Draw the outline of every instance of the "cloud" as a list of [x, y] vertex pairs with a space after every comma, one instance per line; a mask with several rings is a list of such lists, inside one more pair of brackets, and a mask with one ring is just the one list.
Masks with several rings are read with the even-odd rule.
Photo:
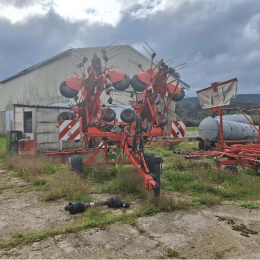
[[[106, 1], [91, 1], [88, 6], [81, 4], [75, 0], [75, 6], [79, 3], [79, 8], [70, 5], [71, 15], [69, 15], [69, 6], [67, 0], [53, 0], [51, 6], [45, 1], [45, 14], [33, 13], [22, 22], [11, 23], [7, 18], [0, 21], [0, 79], [5, 78], [23, 69], [70, 48], [70, 46], [77, 47], [84, 47], [103, 46], [117, 40], [119, 44], [129, 44], [147, 56], [142, 46], [146, 41], [157, 53], [156, 59], [174, 59], [174, 66], [186, 62], [188, 67], [180, 71], [183, 80], [191, 86], [191, 91], [186, 94], [194, 96], [196, 90], [209, 86], [213, 82], [226, 80], [238, 76], [239, 86], [239, 93], [260, 93], [259, 79], [260, 57], [260, 6], [257, 0], [228, 0], [224, 1], [184, 0], [171, 1], [161, 0], [150, 1], [144, 0], [132, 1], [120, 1], [116, 0]], [[31, 7], [31, 1], [26, 1], [28, 6], [18, 8], [22, 9]]]

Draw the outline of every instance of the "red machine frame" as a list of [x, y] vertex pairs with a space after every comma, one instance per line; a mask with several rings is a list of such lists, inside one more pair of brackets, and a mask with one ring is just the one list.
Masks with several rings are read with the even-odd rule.
[[[230, 165], [235, 165], [240, 164], [248, 168], [255, 168], [258, 174], [260, 175], [260, 127], [260, 109], [251, 109], [246, 112], [253, 112], [258, 111], [258, 129], [244, 112], [239, 107], [231, 108], [223, 108], [217, 107], [212, 109], [220, 118], [220, 138], [216, 146], [216, 151], [205, 151], [193, 152], [186, 158], [209, 157], [213, 157], [217, 165], [217, 169], [221, 169], [221, 166]], [[223, 133], [223, 110], [236, 110], [240, 112], [248, 121], [255, 129], [258, 133], [258, 139], [248, 140], [224, 140]], [[254, 144], [247, 144], [249, 143], [256, 143]]]
[[[148, 190], [154, 189], [156, 197], [160, 195], [160, 169], [152, 175], [149, 166], [145, 158], [143, 143], [144, 137], [149, 144], [154, 137], [162, 137], [171, 133], [163, 131], [162, 121], [167, 111], [172, 98], [176, 93], [180, 93], [182, 90], [178, 85], [179, 79], [175, 79], [168, 83], [167, 82], [174, 69], [169, 67], [161, 60], [153, 68], [155, 53], [151, 56], [151, 65], [149, 70], [145, 72], [140, 64], [138, 65], [142, 72], [138, 74], [139, 80], [148, 85], [143, 92], [140, 100], [132, 98], [132, 106], [135, 112], [135, 119], [128, 123], [119, 121], [115, 118], [108, 122], [104, 120], [107, 114], [111, 113], [110, 106], [102, 109], [100, 97], [104, 89], [109, 96], [117, 84], [125, 84], [127, 77], [124, 72], [118, 70], [114, 70], [112, 66], [107, 69], [107, 59], [106, 52], [103, 48], [101, 52], [105, 61], [105, 67], [101, 70], [101, 64], [96, 55], [94, 55], [91, 66], [88, 67], [88, 78], [82, 70], [80, 65], [81, 77], [76, 73], [76, 77], [66, 79], [61, 86], [64, 91], [68, 87], [69, 91], [73, 90], [77, 92], [81, 91], [81, 98], [75, 98], [77, 104], [72, 107], [73, 111], [73, 117], [80, 121], [81, 140], [82, 148], [58, 151], [49, 151], [45, 153], [49, 156], [56, 156], [87, 153], [91, 153], [90, 157], [83, 163], [84, 166], [99, 165], [132, 164], [143, 178], [145, 187]], [[114, 149], [120, 150], [120, 156], [117, 162], [109, 160], [109, 150]], [[165, 108], [158, 118], [158, 107], [156, 103], [157, 96], [164, 101]], [[98, 162], [95, 158], [100, 151], [103, 151], [105, 156], [104, 162]], [[151, 125], [149, 131], [144, 131], [144, 116]], [[96, 138], [101, 138], [103, 142], [97, 147], [91, 147], [95, 142]], [[111, 127], [115, 125], [121, 129], [121, 132], [111, 132]], [[166, 103], [164, 99], [166, 93], [170, 93], [170, 100]], [[161, 158], [154, 158], [154, 163], [161, 164]], [[123, 155], [126, 155], [127, 160], [124, 160]], [[177, 80], [177, 85], [172, 83]], [[110, 146], [111, 142], [115, 146]]]

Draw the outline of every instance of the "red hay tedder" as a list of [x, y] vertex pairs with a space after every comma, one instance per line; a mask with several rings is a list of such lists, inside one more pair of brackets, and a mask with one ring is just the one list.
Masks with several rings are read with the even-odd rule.
[[[60, 91], [62, 95], [68, 98], [73, 98], [77, 102], [72, 108], [72, 112], [62, 112], [59, 116], [59, 126], [60, 138], [62, 141], [65, 135], [68, 140], [80, 139], [82, 149], [75, 149], [45, 152], [49, 156], [73, 155], [69, 158], [71, 169], [81, 171], [83, 166], [98, 165], [132, 164], [143, 178], [146, 190], [154, 190], [155, 196], [159, 196], [160, 192], [160, 184], [161, 158], [149, 153], [144, 153], [144, 143], [149, 143], [156, 137], [162, 137], [171, 134], [171, 122], [169, 122], [168, 130], [164, 130], [168, 124], [168, 119], [166, 115], [171, 101], [178, 101], [182, 100], [185, 94], [183, 89], [179, 86], [180, 76], [174, 69], [169, 67], [161, 60], [155, 65], [153, 61], [156, 53], [151, 54], [151, 65], [149, 70], [145, 71], [140, 64], [133, 62], [140, 68], [141, 72], [134, 75], [132, 79], [122, 71], [114, 69], [112, 65], [107, 69], [107, 62], [109, 59], [105, 47], [101, 52], [106, 65], [102, 68], [101, 61], [95, 53], [86, 74], [82, 68], [88, 60], [84, 55], [81, 63], [76, 66], [80, 69], [81, 75], [68, 78], [60, 84]], [[131, 95], [131, 104], [133, 109], [123, 109], [120, 115], [121, 121], [117, 120], [115, 111], [111, 108], [113, 100], [110, 94], [113, 91], [123, 91], [131, 85], [134, 90]], [[109, 159], [109, 151], [116, 150], [120, 157], [117, 162]], [[108, 101], [109, 105], [102, 105], [100, 97], [103, 91], [109, 96]], [[100, 151], [104, 152], [104, 160], [100, 161], [95, 158]], [[78, 154], [88, 153], [90, 156], [83, 162], [82, 157]], [[161, 103], [165, 104], [163, 109], [158, 108]], [[175, 75], [174, 79], [168, 82], [171, 75]], [[141, 91], [141, 97], [136, 93]], [[97, 139], [102, 139], [99, 145]], [[168, 95], [168, 99], [164, 98]]]

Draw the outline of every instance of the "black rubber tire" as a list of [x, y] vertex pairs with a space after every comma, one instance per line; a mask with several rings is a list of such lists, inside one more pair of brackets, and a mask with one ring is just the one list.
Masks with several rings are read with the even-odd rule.
[[73, 155], [69, 157], [69, 166], [70, 170], [80, 173], [83, 172], [83, 161], [81, 156], [79, 155]]
[[134, 110], [133, 110], [129, 108], [127, 109], [122, 110], [121, 114], [120, 112], [120, 117], [123, 122], [128, 123], [132, 123], [134, 121], [136, 116], [135, 115], [135, 114]]
[[112, 109], [110, 108], [106, 111], [106, 107], [105, 109], [102, 110], [103, 115], [105, 112], [105, 111], [107, 112], [106, 113], [103, 118], [104, 121], [109, 122], [113, 121], [114, 120], [116, 116], [116, 112]]
[[[176, 94], [172, 97], [172, 101], [177, 102], [181, 101], [185, 96], [185, 91], [182, 89], [180, 93]], [[169, 99], [170, 98], [172, 94], [170, 92], [168, 95]]]
[[204, 140], [200, 140], [198, 143], [198, 146], [199, 150], [204, 150], [205, 146], [205, 144]]
[[[166, 115], [157, 115], [157, 117], [161, 127], [163, 127], [168, 124], [168, 119]], [[160, 124], [160, 121], [162, 116], [164, 116], [161, 122]]]
[[158, 186], [154, 189], [154, 193], [155, 197], [159, 197], [160, 195], [160, 184], [161, 168], [159, 164], [157, 162], [155, 165], [155, 160], [160, 160], [160, 163], [162, 163], [162, 162], [161, 158], [156, 156], [155, 154], [151, 153], [147, 153], [143, 155], [147, 166], [149, 170], [149, 171], [153, 178], [156, 182]]
[[236, 166], [234, 165], [225, 165], [224, 170], [227, 170], [233, 173], [238, 173], [238, 170]]
[[137, 75], [134, 75], [131, 80], [131, 83], [130, 83], [134, 90], [137, 91], [141, 92], [145, 90], [147, 88], [147, 84], [146, 84], [141, 81], [140, 80]]
[[125, 75], [125, 78], [121, 81], [116, 82], [112, 84], [115, 89], [119, 91], [123, 91], [129, 87], [130, 85], [130, 79], [128, 75]]
[[96, 147], [96, 143], [95, 139], [90, 139], [88, 143], [88, 148], [95, 148]]
[[154, 173], [154, 162], [155, 154], [151, 153], [145, 153], [143, 154], [144, 156], [145, 161], [150, 173]]
[[73, 120], [73, 112], [71, 111], [65, 111], [63, 112], [62, 112], [58, 115], [57, 119], [58, 123], [60, 120]]
[[67, 86], [65, 81], [63, 81], [60, 85], [60, 92], [64, 97], [69, 98], [73, 98], [77, 96], [78, 92], [77, 90], [71, 89]]

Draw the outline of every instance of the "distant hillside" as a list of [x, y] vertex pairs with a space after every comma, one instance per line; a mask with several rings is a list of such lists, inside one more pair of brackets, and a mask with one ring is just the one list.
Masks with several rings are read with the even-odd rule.
[[[260, 101], [260, 94], [240, 94], [234, 99], [230, 99], [233, 101]], [[194, 103], [198, 104], [199, 102], [197, 97], [188, 97], [190, 98], [185, 98], [180, 102], [179, 103], [179, 104], [183, 104], [189, 101], [192, 103]]]
[[[186, 98], [181, 102], [176, 103], [176, 113], [178, 117], [178, 120], [183, 120], [187, 122], [187, 126], [198, 126], [201, 120], [202, 120], [206, 117], [211, 115], [214, 113], [209, 109], [202, 109], [200, 105], [197, 97], [189, 97], [191, 98]], [[239, 94], [235, 99], [231, 99], [230, 107], [238, 107], [246, 111], [250, 109], [253, 109], [260, 108], [260, 94]], [[253, 116], [253, 119], [255, 123], [256, 123], [258, 119], [257, 116]], [[234, 113], [234, 111], [224, 111], [224, 113]]]

